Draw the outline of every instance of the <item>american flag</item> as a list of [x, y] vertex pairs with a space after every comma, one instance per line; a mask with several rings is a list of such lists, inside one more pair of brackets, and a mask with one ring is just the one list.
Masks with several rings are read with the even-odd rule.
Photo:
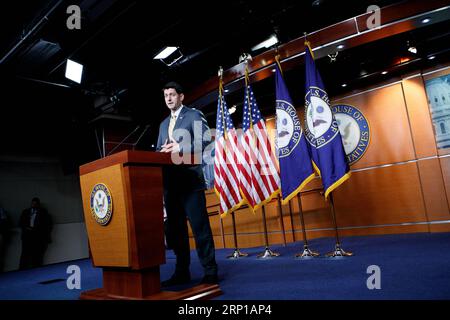
[[272, 152], [268, 135], [264, 120], [259, 110], [250, 85], [247, 83], [245, 95], [243, 118], [243, 135], [241, 139], [242, 150], [241, 175], [241, 189], [250, 207], [255, 210], [266, 203], [272, 198], [279, 193], [280, 185], [280, 179], [278, 171], [278, 165]]
[[214, 184], [216, 193], [220, 200], [220, 210], [222, 217], [240, 207], [243, 202], [243, 198], [240, 192], [240, 183], [239, 179], [240, 175], [239, 163], [240, 157], [240, 149], [238, 143], [237, 135], [228, 111], [227, 105], [223, 96], [219, 94], [216, 125], [215, 156], [214, 175], [215, 175]]

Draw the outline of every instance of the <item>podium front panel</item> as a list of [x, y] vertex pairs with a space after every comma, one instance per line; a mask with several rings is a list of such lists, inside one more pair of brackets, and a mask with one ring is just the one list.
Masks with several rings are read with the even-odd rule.
[[[80, 176], [80, 180], [85, 221], [89, 239], [89, 243], [94, 266], [101, 267], [130, 267], [129, 236], [127, 217], [127, 205], [124, 176], [122, 164], [118, 164], [85, 174]], [[111, 217], [108, 223], [104, 225], [100, 224], [95, 218], [91, 208], [92, 195], [95, 186], [101, 184], [106, 186], [110, 196], [112, 204], [112, 212]]]

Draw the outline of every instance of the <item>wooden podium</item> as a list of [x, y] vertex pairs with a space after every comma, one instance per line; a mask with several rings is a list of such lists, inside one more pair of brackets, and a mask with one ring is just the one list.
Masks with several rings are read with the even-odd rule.
[[206, 299], [220, 295], [221, 291], [218, 285], [200, 285], [181, 291], [161, 291], [159, 266], [165, 263], [165, 253], [163, 219], [163, 198], [162, 167], [172, 165], [171, 156], [165, 153], [126, 150], [84, 165], [80, 167], [80, 177], [84, 214], [93, 266], [103, 268], [103, 288], [82, 292], [79, 299], [146, 299], [150, 300]]

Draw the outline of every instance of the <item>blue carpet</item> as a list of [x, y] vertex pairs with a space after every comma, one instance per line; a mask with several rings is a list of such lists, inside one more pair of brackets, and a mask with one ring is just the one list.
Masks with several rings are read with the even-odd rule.
[[[241, 250], [251, 255], [237, 260], [230, 260], [225, 257], [233, 251], [229, 249], [220, 249], [216, 250], [219, 267], [220, 284], [223, 294], [216, 300], [324, 300], [330, 300], [427, 299], [450, 299], [450, 233], [421, 233], [415, 234], [348, 237], [342, 239], [342, 247], [346, 250], [353, 251], [355, 255], [349, 258], [327, 258], [322, 255], [334, 248], [334, 239], [330, 238], [315, 239], [310, 241], [310, 247], [322, 253], [321, 257], [309, 260], [298, 260], [293, 257], [302, 249], [302, 242], [292, 243], [285, 246], [271, 246], [271, 250], [279, 252], [282, 256], [266, 260], [257, 259], [256, 255], [264, 251], [262, 247]], [[102, 283], [101, 269], [93, 268], [89, 258], [65, 263], [57, 264], [31, 270], [8, 272], [0, 275], [0, 300], [55, 300], [78, 299], [80, 292], [101, 287]], [[81, 270], [81, 290], [69, 290], [66, 285], [67, 266], [77, 264]], [[366, 283], [368, 278], [367, 269], [370, 265], [378, 265], [381, 270], [381, 289], [368, 290]], [[173, 271], [175, 262], [174, 254], [168, 250], [165, 265], [161, 266], [161, 279], [167, 279]], [[195, 251], [192, 251], [192, 281], [191, 286], [197, 283], [203, 276]], [[185, 288], [185, 286], [170, 288], [172, 290]], [[48, 280], [48, 284], [39, 284]]]

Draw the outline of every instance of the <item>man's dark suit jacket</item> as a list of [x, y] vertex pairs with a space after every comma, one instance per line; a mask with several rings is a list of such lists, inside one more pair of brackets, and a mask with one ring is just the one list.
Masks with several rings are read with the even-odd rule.
[[[173, 139], [180, 144], [180, 153], [184, 155], [195, 153], [199, 154], [198, 160], [202, 159], [201, 153], [211, 141], [211, 136], [206, 119], [201, 111], [183, 106], [176, 121], [173, 131]], [[185, 165], [167, 167], [163, 169], [163, 173], [164, 189], [172, 191], [193, 191], [204, 190], [206, 186], [201, 164], [191, 166], [183, 166]], [[170, 118], [170, 114], [160, 125], [156, 151], [160, 151], [163, 144], [169, 140], [168, 133], [168, 129]]]
[[30, 229], [31, 208], [23, 210], [23, 211], [20, 217], [19, 225], [22, 229], [22, 233], [21, 238], [25, 241], [42, 241], [42, 243], [50, 243], [51, 241], [52, 221], [50, 216], [47, 211], [43, 208], [37, 208], [38, 212], [34, 221], [34, 227]]

